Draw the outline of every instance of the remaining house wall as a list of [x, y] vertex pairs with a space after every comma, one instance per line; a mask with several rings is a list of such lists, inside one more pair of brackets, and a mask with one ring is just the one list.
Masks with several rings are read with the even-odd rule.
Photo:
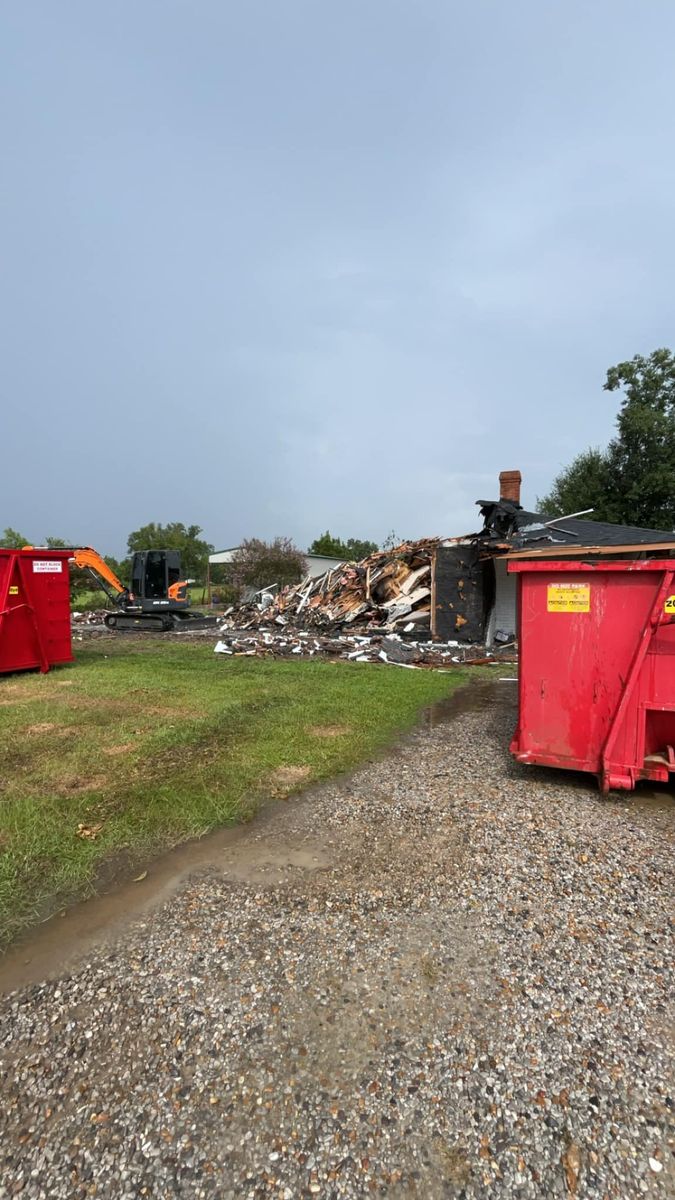
[[482, 565], [479, 560], [479, 550], [474, 544], [439, 546], [436, 550], [433, 563], [432, 612], [432, 634], [441, 641], [453, 640], [479, 643], [484, 637], [484, 598]]
[[494, 561], [495, 579], [496, 590], [494, 612], [490, 621], [490, 631], [493, 637], [498, 632], [515, 635], [517, 628], [517, 576], [513, 574], [509, 575], [507, 571], [507, 563], [505, 559], [497, 557]]

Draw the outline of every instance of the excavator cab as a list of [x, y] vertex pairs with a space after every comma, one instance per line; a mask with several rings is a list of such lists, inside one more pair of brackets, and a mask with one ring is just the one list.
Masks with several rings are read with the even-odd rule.
[[181, 579], [181, 564], [179, 552], [167, 550], [151, 550], [134, 553], [132, 561], [131, 580], [131, 592], [134, 597], [134, 604], [140, 607], [142, 612], [178, 612], [189, 609], [189, 601], [186, 582]]

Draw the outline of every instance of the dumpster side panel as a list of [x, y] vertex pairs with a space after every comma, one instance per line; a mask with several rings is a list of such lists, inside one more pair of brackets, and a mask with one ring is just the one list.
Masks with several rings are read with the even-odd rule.
[[[658, 577], [653, 573], [626, 573], [603, 573], [604, 589], [606, 599], [604, 612], [600, 614], [596, 634], [601, 663], [601, 683], [608, 689], [607, 720], [604, 735], [597, 746], [599, 768], [601, 755], [615, 714], [618, 708], [640, 635], [648, 621], [653, 604]], [[639, 710], [641, 688], [637, 687], [630, 699], [626, 713], [618, 728], [613, 757], [623, 763], [637, 763], [643, 731]]]
[[[558, 574], [554, 572], [521, 574], [520, 619], [520, 753], [557, 759], [594, 771], [599, 768], [600, 756], [629, 666], [635, 642], [635, 621], [646, 620], [654, 587], [648, 579], [640, 580], [637, 588], [620, 587], [622, 580], [600, 573], [589, 578], [588, 572]], [[570, 607], [577, 601], [580, 610]]]
[[64, 552], [23, 550], [18, 552], [0, 550], [0, 673], [38, 667], [46, 671], [50, 665], [72, 661], [68, 556]]
[[520, 762], [563, 766], [597, 773], [604, 786], [632, 787], [638, 778], [666, 779], [675, 766], [675, 597], [668, 594], [675, 589], [674, 563], [642, 560], [607, 563], [510, 563], [519, 578], [520, 702], [518, 727], [510, 748]]

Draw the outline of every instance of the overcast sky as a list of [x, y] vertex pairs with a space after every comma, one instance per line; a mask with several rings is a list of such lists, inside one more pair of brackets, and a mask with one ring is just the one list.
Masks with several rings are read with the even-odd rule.
[[7, 0], [0, 14], [0, 134], [1, 340], [0, 521], [39, 541], [49, 534], [121, 554], [129, 531], [149, 521], [199, 523], [219, 549], [248, 536], [292, 535], [303, 548], [327, 527], [346, 538], [458, 534], [477, 527], [475, 499], [495, 497], [499, 469], [521, 468], [527, 507], [576, 453], [611, 437], [618, 398], [601, 390], [608, 365], [673, 341], [675, 282], [675, 5], [672, 0], [464, 0], [81, 0]]

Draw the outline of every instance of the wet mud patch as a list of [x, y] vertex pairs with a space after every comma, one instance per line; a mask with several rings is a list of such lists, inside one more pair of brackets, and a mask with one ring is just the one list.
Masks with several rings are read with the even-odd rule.
[[65, 907], [14, 943], [0, 959], [0, 995], [75, 967], [94, 945], [117, 936], [145, 913], [160, 906], [189, 879], [213, 875], [232, 885], [271, 889], [316, 877], [329, 870], [332, 864], [329, 848], [318, 842], [283, 838], [250, 840], [249, 826], [238, 826], [218, 830], [192, 842], [183, 842], [160, 857], [149, 860], [145, 868], [139, 857], [124, 849], [102, 861], [90, 886], [92, 894], [90, 898]]

